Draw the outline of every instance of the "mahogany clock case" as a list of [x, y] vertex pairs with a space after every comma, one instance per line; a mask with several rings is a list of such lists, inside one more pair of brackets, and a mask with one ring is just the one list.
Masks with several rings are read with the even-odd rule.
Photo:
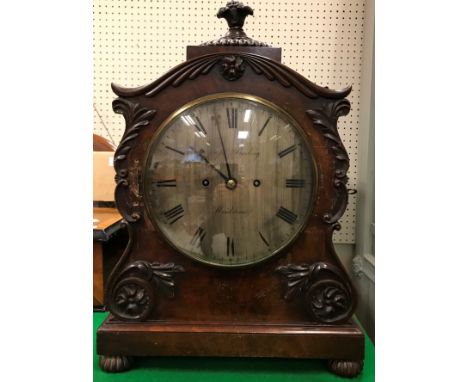
[[[97, 350], [100, 355], [121, 357], [119, 371], [126, 367], [126, 356], [186, 355], [294, 357], [321, 358], [353, 361], [354, 370], [364, 356], [364, 335], [351, 319], [356, 306], [356, 292], [336, 254], [332, 242], [333, 231], [339, 228], [338, 220], [345, 211], [348, 192], [346, 186], [349, 158], [337, 132], [337, 118], [349, 112], [350, 104], [345, 98], [351, 90], [334, 91], [314, 84], [280, 62], [280, 48], [199, 46], [188, 48], [188, 59], [149, 85], [134, 89], [126, 89], [113, 84], [112, 88], [119, 97], [113, 103], [114, 110], [125, 117], [126, 129], [115, 155], [116, 183], [116, 205], [127, 223], [130, 239], [128, 246], [112, 273], [107, 288], [107, 305], [112, 313], [98, 331]], [[142, 176], [149, 144], [161, 125], [176, 111], [195, 100], [221, 93], [244, 94], [263, 99], [277, 106], [295, 119], [307, 141], [317, 167], [316, 199], [305, 227], [297, 239], [281, 252], [263, 262], [246, 267], [229, 269], [208, 266], [179, 253], [166, 242], [151, 221], [142, 193]], [[139, 307], [121, 301], [135, 296], [121, 296], [125, 282], [140, 291]], [[337, 368], [346, 368], [342, 362]]]
[[[310, 98], [294, 86], [285, 87], [277, 80], [271, 80], [246, 65], [243, 75], [235, 81], [229, 81], [224, 78], [219, 68], [223, 58], [231, 56], [214, 54], [213, 56], [195, 58], [169, 73], [176, 73], [172, 82], [178, 80], [182, 83], [175, 86], [170, 82], [163, 88], [159, 85], [165, 82], [160, 79], [155, 83], [137, 90], [125, 90], [114, 85], [114, 90], [121, 98], [114, 101], [114, 108], [127, 114], [127, 130], [121, 142], [130, 136], [129, 131], [134, 123], [142, 125], [132, 133], [138, 135], [118, 147], [115, 156], [118, 160], [126, 148], [126, 157], [118, 168], [118, 176], [127, 171], [128, 187], [117, 186], [116, 203], [124, 217], [132, 226], [132, 241], [139, 246], [131, 249], [124, 260], [127, 265], [138, 260], [163, 263], [174, 263], [183, 267], [185, 271], [177, 277], [177, 297], [173, 300], [159, 298], [147, 320], [210, 320], [248, 322], [311, 322], [306, 314], [296, 306], [282, 300], [283, 286], [276, 268], [281, 265], [325, 262], [340, 265], [332, 246], [331, 235], [336, 221], [326, 222], [323, 217], [334, 211], [343, 200], [336, 201], [335, 154], [330, 147], [330, 140], [314, 125], [308, 111], [321, 110], [327, 105], [340, 103], [336, 96], [349, 93], [349, 89], [337, 94], [325, 89], [322, 93], [334, 95], [336, 99]], [[247, 269], [218, 269], [198, 263], [176, 252], [162, 237], [153, 225], [143, 204], [141, 179], [148, 146], [160, 125], [175, 111], [199, 98], [209, 96], [215, 93], [233, 93], [248, 94], [265, 99], [277, 105], [294, 117], [303, 129], [312, 150], [318, 169], [317, 200], [303, 234], [285, 251], [261, 264], [257, 264]], [[210, 72], [182, 82], [187, 66], [204, 63], [209, 60], [216, 62]], [[134, 115], [146, 113], [148, 117], [152, 110], [152, 118], [146, 122], [129, 120]], [[260, 60], [270, 64], [271, 60], [246, 54], [248, 58]], [[341, 104], [349, 107], [346, 101], [341, 100]], [[295, 74], [295, 80], [300, 79], [300, 75]]]

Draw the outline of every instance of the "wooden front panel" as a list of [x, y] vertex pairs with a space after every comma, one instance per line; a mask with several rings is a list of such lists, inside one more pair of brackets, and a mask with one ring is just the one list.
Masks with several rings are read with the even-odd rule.
[[[117, 164], [117, 172], [123, 176], [117, 194], [117, 204], [123, 215], [128, 220], [134, 237], [132, 246], [119, 265], [120, 269], [137, 260], [162, 263], [175, 263], [184, 267], [185, 271], [177, 276], [176, 296], [172, 301], [156, 290], [156, 304], [148, 320], [176, 320], [254, 322], [305, 322], [310, 321], [300, 304], [288, 302], [283, 299], [284, 285], [276, 269], [279, 265], [325, 262], [335, 265], [345, 273], [333, 249], [331, 237], [346, 201], [338, 198], [337, 188], [344, 186], [337, 177], [346, 173], [347, 166], [339, 171], [339, 153], [331, 147], [335, 142], [322, 131], [320, 114], [315, 127], [308, 111], [313, 110], [325, 113], [330, 109], [329, 119], [336, 124], [336, 119], [341, 113], [339, 101], [343, 96], [324, 88], [320, 91], [327, 96], [315, 95], [307, 89], [307, 80], [286, 71], [279, 73], [273, 81], [268, 73], [273, 61], [265, 63], [264, 73], [258, 74], [254, 64], [245, 66], [238, 79], [226, 80], [222, 68], [216, 62], [210, 67], [209, 56], [203, 56], [204, 63], [197, 72], [183, 72], [188, 64], [182, 65], [147, 87], [127, 91], [114, 85], [114, 90], [132, 106], [124, 114], [127, 120], [127, 131], [122, 140], [133, 138], [130, 146], [121, 145], [120, 152], [125, 152], [124, 166]], [[262, 263], [243, 269], [219, 269], [203, 265], [179, 253], [167, 244], [150, 221], [143, 197], [141, 180], [146, 153], [153, 136], [170, 115], [183, 106], [201, 97], [223, 92], [234, 92], [247, 94], [262, 98], [277, 105], [294, 118], [303, 131], [317, 164], [317, 197], [304, 231], [295, 242], [281, 253]], [[135, 105], [146, 110], [155, 110], [147, 125], [138, 126], [137, 137], [132, 135], [132, 118], [143, 114]], [[348, 159], [345, 152], [341, 161]], [[211, 68], [203, 74], [203, 68]], [[114, 276], [119, 277], [116, 269]]]

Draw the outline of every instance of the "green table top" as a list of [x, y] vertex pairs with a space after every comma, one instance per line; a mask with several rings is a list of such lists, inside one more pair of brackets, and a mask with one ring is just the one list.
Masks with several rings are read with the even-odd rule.
[[[212, 381], [221, 382], [259, 381], [284, 382], [318, 382], [349, 381], [349, 379], [339, 377], [329, 372], [326, 368], [323, 361], [317, 360], [275, 359], [240, 358], [206, 358], [182, 357], [142, 358], [131, 371], [115, 374], [111, 374], [101, 371], [98, 365], [98, 357], [96, 353], [96, 331], [108, 313], [93, 313], [94, 333], [93, 365], [94, 373], [94, 382], [108, 381], [119, 382], [117, 381], [134, 382], [144, 381], [149, 382], [153, 381], [164, 382], [208, 382]], [[374, 355], [374, 346], [366, 335], [365, 346], [365, 358], [363, 374], [351, 380], [357, 382], [366, 381], [374, 381], [375, 360]]]

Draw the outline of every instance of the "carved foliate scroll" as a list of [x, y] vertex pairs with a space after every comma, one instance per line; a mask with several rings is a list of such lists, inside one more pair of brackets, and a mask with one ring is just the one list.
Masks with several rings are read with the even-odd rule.
[[349, 166], [349, 157], [339, 135], [337, 127], [337, 121], [340, 116], [348, 115], [350, 108], [350, 104], [348, 100], [344, 99], [334, 101], [330, 101], [320, 109], [307, 110], [306, 113], [312, 120], [314, 125], [328, 141], [330, 149], [335, 157], [335, 169], [333, 183], [336, 193], [335, 204], [332, 210], [323, 215], [323, 220], [327, 223], [332, 225], [333, 229], [339, 230], [341, 227], [338, 221], [344, 213], [346, 209], [348, 201], [348, 195], [349, 191], [346, 186], [348, 180], [347, 173]]
[[[143, 128], [149, 125], [150, 122], [154, 117], [157, 111], [140, 106], [141, 105], [122, 98], [119, 98], [113, 101], [113, 109], [115, 112], [123, 115], [126, 122], [126, 127], [120, 143], [115, 152], [114, 157], [114, 166], [116, 173], [116, 178], [115, 200], [119, 211], [127, 222], [132, 223], [138, 221], [141, 217], [141, 197], [138, 190], [133, 190], [129, 189], [130, 182], [129, 179], [130, 174], [128, 156], [133, 147], [134, 143], [140, 132]], [[132, 182], [137, 186], [137, 182]]]
[[157, 262], [148, 262], [139, 260], [128, 265], [120, 274], [110, 292], [109, 303], [109, 309], [111, 313], [120, 318], [126, 320], [144, 321], [150, 314], [154, 308], [156, 299], [156, 294], [159, 290], [168, 298], [174, 298], [175, 294], [175, 277], [177, 273], [184, 272], [184, 268], [173, 263], [162, 264]]
[[296, 299], [301, 301], [302, 305], [309, 315], [312, 321], [328, 324], [333, 324], [345, 322], [350, 318], [353, 313], [354, 307], [353, 292], [351, 286], [344, 275], [336, 266], [322, 262], [318, 262], [313, 264], [290, 264], [278, 267], [277, 271], [281, 273], [284, 277], [286, 286], [283, 298], [288, 301]]

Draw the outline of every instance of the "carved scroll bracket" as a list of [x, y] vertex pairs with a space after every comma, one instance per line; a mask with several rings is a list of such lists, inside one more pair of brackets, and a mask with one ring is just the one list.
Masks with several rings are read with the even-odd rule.
[[139, 260], [130, 264], [122, 271], [114, 284], [110, 292], [109, 303], [109, 309], [111, 313], [120, 318], [126, 320], [130, 320], [143, 321], [147, 318], [154, 308], [156, 300], [156, 291], [160, 290], [167, 298], [174, 298], [175, 294], [175, 274], [185, 271], [183, 267], [172, 263], [163, 264], [155, 262], [151, 263]]
[[328, 324], [333, 324], [345, 322], [350, 318], [353, 313], [355, 306], [352, 287], [338, 268], [330, 264], [322, 262], [318, 262], [311, 265], [307, 264], [295, 265], [297, 264], [290, 264], [278, 267], [276, 270], [284, 276], [286, 283], [286, 290], [284, 296], [284, 300], [302, 299], [302, 303], [305, 309], [313, 321]]
[[336, 160], [333, 184], [336, 190], [336, 200], [335, 204], [331, 210], [323, 215], [323, 219], [326, 223], [331, 224], [333, 229], [338, 230], [342, 228], [338, 222], [340, 217], [344, 214], [348, 201], [348, 197], [349, 191], [346, 186], [348, 180], [347, 173], [349, 166], [349, 157], [339, 135], [337, 127], [337, 121], [340, 116], [348, 115], [350, 109], [350, 102], [346, 99], [341, 99], [336, 101], [329, 101], [320, 109], [315, 109], [307, 110], [306, 114], [312, 119], [314, 127], [316, 127], [329, 142], [329, 146]]
[[138, 104], [122, 98], [117, 98], [112, 104], [114, 112], [124, 115], [126, 123], [126, 127], [120, 143], [116, 150], [114, 157], [114, 166], [116, 173], [115, 181], [116, 179], [115, 197], [116, 205], [126, 221], [133, 223], [137, 221], [141, 218], [141, 201], [138, 190], [129, 192], [129, 187], [131, 183], [138, 187], [138, 180], [131, 182], [130, 176], [131, 174], [128, 156], [134, 145], [135, 140], [143, 127], [147, 126], [156, 114], [155, 110], [145, 108]]

